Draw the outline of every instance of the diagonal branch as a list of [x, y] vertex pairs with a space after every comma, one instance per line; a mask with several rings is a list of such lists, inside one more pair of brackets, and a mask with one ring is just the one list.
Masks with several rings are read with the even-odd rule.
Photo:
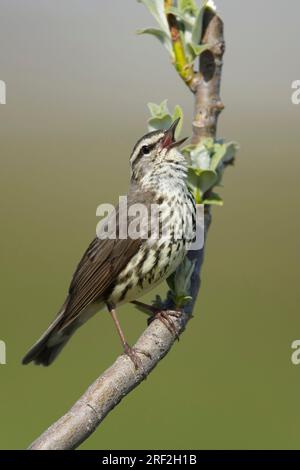
[[[75, 449], [92, 434], [110, 411], [133, 389], [140, 384], [143, 380], [168, 352], [176, 339], [160, 321], [154, 320], [141, 336], [135, 345], [138, 350], [146, 352], [151, 355], [151, 359], [143, 354], [139, 355], [144, 369], [143, 373], [136, 371], [130, 359], [123, 355], [93, 383], [68, 412], [49, 428], [29, 447], [33, 450]], [[202, 43], [209, 43], [212, 47], [200, 56], [200, 72], [194, 77], [195, 112], [193, 122], [193, 143], [200, 143], [205, 137], [215, 137], [217, 125], [218, 116], [223, 107], [220, 98], [220, 90], [222, 59], [224, 51], [223, 24], [219, 16], [210, 10], [207, 10], [204, 16], [204, 29]], [[200, 274], [203, 262], [204, 250], [190, 251], [188, 257], [195, 262], [191, 281], [190, 294], [193, 299], [179, 319], [174, 319], [177, 332], [181, 334], [189, 320], [200, 288]], [[210, 209], [205, 209], [206, 234], [209, 227], [211, 218]]]

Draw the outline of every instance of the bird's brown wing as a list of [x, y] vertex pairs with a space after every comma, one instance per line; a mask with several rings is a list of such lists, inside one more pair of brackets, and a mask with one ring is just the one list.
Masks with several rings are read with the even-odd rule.
[[[81, 311], [93, 302], [104, 300], [105, 293], [113, 286], [116, 279], [119, 274], [126, 266], [130, 260], [137, 252], [142, 242], [141, 238], [137, 239], [128, 238], [124, 239], [117, 238], [115, 239], [103, 239], [95, 238], [91, 243], [82, 258], [73, 276], [69, 291], [69, 296], [65, 310], [59, 322], [59, 329], [64, 329], [77, 318]], [[145, 205], [150, 215], [150, 205], [154, 198], [153, 192], [137, 192], [129, 193], [127, 203], [128, 207], [136, 203]], [[116, 231], [117, 237], [119, 232], [119, 206], [117, 206], [115, 211], [116, 217]], [[127, 223], [130, 224], [130, 218], [127, 218]], [[143, 221], [148, 224], [148, 219]]]

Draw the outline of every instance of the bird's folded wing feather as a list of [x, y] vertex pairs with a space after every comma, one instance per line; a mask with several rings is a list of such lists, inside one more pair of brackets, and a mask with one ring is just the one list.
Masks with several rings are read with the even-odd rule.
[[[112, 288], [117, 277], [126, 266], [130, 260], [137, 252], [142, 242], [141, 238], [135, 239], [130, 238], [122, 239], [118, 238], [119, 228], [119, 216], [120, 210], [118, 205], [114, 213], [107, 217], [116, 217], [116, 239], [103, 239], [95, 238], [91, 243], [82, 258], [73, 276], [69, 291], [69, 297], [66, 307], [59, 323], [59, 328], [63, 329], [72, 323], [78, 316], [82, 310], [95, 301], [100, 301], [104, 299], [106, 293]], [[154, 198], [153, 193], [147, 192], [135, 192], [129, 193], [127, 203], [128, 208], [133, 204], [144, 204], [149, 214], [150, 205]], [[101, 223], [107, 223], [108, 219], [104, 219]], [[148, 220], [141, 220], [146, 224], [148, 225]], [[130, 224], [130, 218], [127, 217], [127, 223]]]

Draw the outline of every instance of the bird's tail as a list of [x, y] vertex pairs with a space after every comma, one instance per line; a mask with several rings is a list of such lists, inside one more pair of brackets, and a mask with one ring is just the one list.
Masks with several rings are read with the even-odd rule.
[[62, 320], [64, 316], [67, 305], [67, 300], [58, 315], [46, 331], [33, 347], [29, 350], [22, 360], [22, 364], [27, 364], [33, 361], [35, 364], [47, 366], [51, 364], [68, 341], [77, 328], [78, 326], [75, 321], [64, 329], [61, 328]]

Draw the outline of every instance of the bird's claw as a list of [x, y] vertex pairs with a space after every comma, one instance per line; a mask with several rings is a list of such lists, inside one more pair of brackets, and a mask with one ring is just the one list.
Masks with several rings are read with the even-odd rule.
[[124, 353], [130, 358], [134, 365], [136, 370], [141, 370], [144, 376], [145, 375], [146, 375], [142, 362], [138, 354], [142, 354], [150, 359], [152, 359], [152, 357], [150, 353], [145, 351], [140, 350], [136, 348], [132, 347], [127, 343], [124, 346]]
[[180, 318], [183, 312], [170, 310], [163, 311], [159, 310], [151, 316], [148, 320], [148, 325], [149, 325], [156, 319], [161, 321], [166, 327], [170, 332], [170, 333], [174, 335], [177, 340], [179, 340], [179, 335], [176, 327], [174, 322], [171, 317]]

